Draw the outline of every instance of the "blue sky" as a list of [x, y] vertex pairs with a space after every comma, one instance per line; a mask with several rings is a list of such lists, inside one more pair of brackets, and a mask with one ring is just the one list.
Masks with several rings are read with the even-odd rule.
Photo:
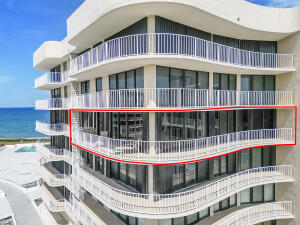
[[[66, 35], [66, 20], [71, 14], [84, 0], [0, 0], [0, 45], [1, 49], [0, 58], [0, 107], [30, 107], [34, 106], [34, 100], [39, 99], [44, 99], [49, 97], [49, 92], [45, 91], [38, 91], [33, 89], [35, 78], [43, 74], [43, 71], [37, 71], [32, 68], [32, 57], [33, 53], [44, 41], [51, 40], [62, 40]], [[254, 3], [274, 7], [292, 7], [300, 4], [300, 0], [248, 0]]]

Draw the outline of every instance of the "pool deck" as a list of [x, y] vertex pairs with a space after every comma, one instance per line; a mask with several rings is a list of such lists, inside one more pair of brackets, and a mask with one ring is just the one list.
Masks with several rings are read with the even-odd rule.
[[9, 145], [4, 148], [0, 151], [0, 179], [5, 179], [22, 186], [22, 185], [34, 182], [40, 179], [40, 176], [38, 172], [40, 164], [41, 155], [37, 152], [22, 152], [16, 153], [15, 151], [21, 148], [26, 147], [34, 147], [36, 144], [31, 143], [29, 144], [25, 144]]

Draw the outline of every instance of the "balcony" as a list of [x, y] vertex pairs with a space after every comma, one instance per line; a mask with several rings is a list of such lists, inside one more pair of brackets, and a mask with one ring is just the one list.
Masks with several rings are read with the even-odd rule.
[[189, 140], [159, 141], [151, 141], [129, 140], [114, 139], [83, 132], [78, 130], [72, 130], [72, 141], [79, 146], [83, 147], [102, 155], [118, 160], [127, 161], [145, 164], [151, 163], [156, 164], [185, 163], [189, 161], [205, 159], [231, 153], [239, 150], [264, 146], [269, 146], [293, 144], [293, 128], [279, 128], [275, 129], [268, 129], [244, 131], [221, 135]]
[[83, 202], [79, 202], [77, 201], [73, 202], [74, 204], [74, 214], [76, 214], [78, 218], [82, 225], [89, 225], [91, 224], [95, 225], [112, 224], [117, 225], [121, 225], [125, 224], [123, 223], [113, 214], [106, 209], [90, 196], [86, 194], [85, 193]]
[[51, 147], [50, 145], [38, 144], [37, 147], [37, 151], [39, 152], [50, 161], [63, 161], [63, 160], [69, 163], [70, 164], [72, 164], [72, 153], [70, 150], [64, 149], [59, 149]]
[[258, 224], [266, 221], [284, 219], [289, 219], [294, 218], [294, 217], [292, 213], [292, 202], [288, 201], [289, 202], [275, 202], [256, 205], [254, 206], [239, 210], [226, 216], [219, 221], [215, 223], [212, 224], [215, 225], [229, 225], [238, 224], [249, 225]]
[[272, 183], [293, 182], [292, 166], [288, 165], [281, 165], [279, 166], [272, 166], [252, 169], [240, 172], [202, 186], [198, 188], [183, 192], [168, 194], [142, 194], [123, 190], [113, 187], [92, 175], [92, 174], [83, 169], [80, 169], [78, 174], [75, 173], [74, 179], [86, 190], [90, 193], [107, 207], [122, 214], [138, 217], [154, 219], [162, 219], [185, 216], [198, 212], [236, 193], [251, 187]]
[[69, 136], [70, 129], [68, 124], [61, 123], [55, 124], [49, 124], [44, 122], [38, 121], [36, 121], [36, 128], [35, 130], [46, 135], [53, 136]]
[[67, 98], [50, 98], [52, 99], [40, 100], [36, 100], [35, 103], [35, 109], [38, 110], [66, 110], [70, 108], [69, 99]]
[[62, 174], [50, 164], [49, 165], [48, 163], [41, 166], [39, 172], [43, 180], [51, 187], [65, 186], [67, 175], [63, 174]]
[[35, 88], [37, 89], [44, 90], [56, 88], [63, 86], [71, 80], [69, 77], [69, 72], [67, 71], [63, 72], [49, 72], [39, 77], [35, 80]]
[[[276, 74], [294, 71], [293, 62], [293, 54], [283, 54], [265, 53], [248, 51], [219, 44], [190, 36], [177, 34], [159, 33], [150, 33], [146, 34], [140, 34], [127, 36], [111, 40], [75, 58], [71, 62], [71, 76], [76, 77], [80, 77], [82, 72], [86, 71], [95, 73], [110, 74], [128, 70], [148, 64], [158, 64], [162, 66], [170, 66], [175, 65], [180, 68], [204, 71], [202, 70], [238, 74]], [[87, 71], [92, 69], [94, 71]]]
[[83, 109], [139, 109], [143, 110], [168, 109], [185, 109], [208, 108], [231, 107], [251, 107], [266, 106], [270, 107], [287, 106], [292, 106], [293, 104], [292, 91], [241, 91], [219, 90], [197, 89], [165, 88], [167, 89], [132, 89], [114, 90], [83, 94], [71, 97], [72, 108]]
[[49, 211], [54, 212], [61, 212], [65, 210], [65, 201], [66, 201], [59, 191], [56, 189], [52, 187], [50, 187], [46, 184], [45, 184], [40, 187], [40, 195], [42, 199]]

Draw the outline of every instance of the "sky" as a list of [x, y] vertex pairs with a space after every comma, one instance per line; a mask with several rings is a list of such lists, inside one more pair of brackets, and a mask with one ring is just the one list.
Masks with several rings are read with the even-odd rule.
[[[81, 5], [84, 0], [0, 0], [0, 92], [0, 107], [34, 107], [34, 100], [49, 98], [49, 91], [39, 91], [34, 89], [34, 80], [39, 76], [43, 75], [43, 71], [38, 71], [32, 68], [33, 53], [44, 41], [53, 40], [58, 41], [63, 39], [66, 35], [66, 19], [71, 15], [73, 11]], [[300, 5], [300, 0], [248, 0], [249, 2], [272, 7], [291, 7]]]

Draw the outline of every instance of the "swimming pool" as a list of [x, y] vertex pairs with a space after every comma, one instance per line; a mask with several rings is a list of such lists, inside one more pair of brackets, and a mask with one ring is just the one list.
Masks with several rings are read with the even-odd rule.
[[26, 152], [36, 152], [36, 148], [34, 147], [24, 147], [20, 149], [14, 152], [17, 152], [15, 153]]

